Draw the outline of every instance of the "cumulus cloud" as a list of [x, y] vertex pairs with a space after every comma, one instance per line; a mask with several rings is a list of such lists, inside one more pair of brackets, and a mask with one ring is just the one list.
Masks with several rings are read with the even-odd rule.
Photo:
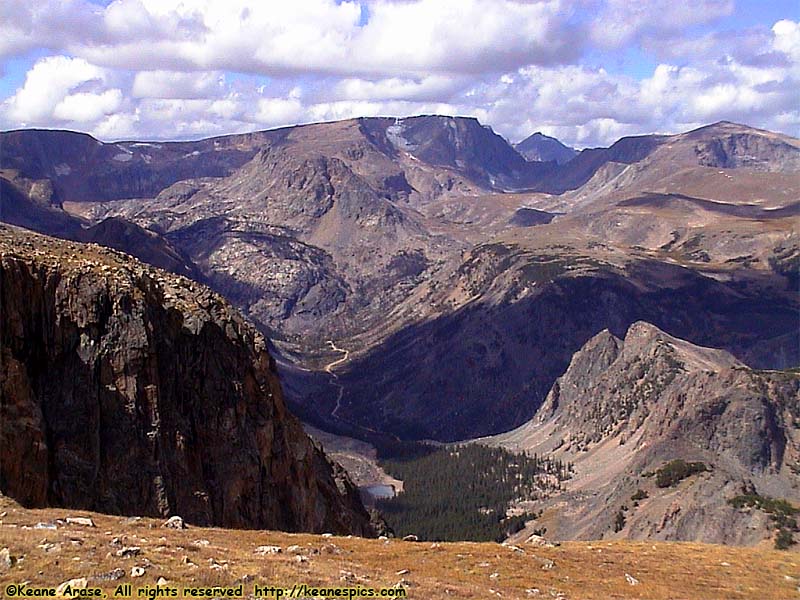
[[408, 70], [421, 72], [482, 73], [493, 71], [504, 71], [528, 64], [559, 64], [577, 58], [581, 50], [581, 37], [574, 35], [579, 29], [570, 23], [568, 6], [557, 0], [544, 0], [540, 2], [518, 2], [506, 0], [422, 0], [418, 2], [378, 2], [371, 6], [369, 23], [360, 31], [355, 47], [359, 55], [385, 70]]
[[333, 95], [338, 99], [361, 100], [382, 100], [431, 101], [440, 100], [451, 96], [468, 84], [468, 79], [461, 77], [447, 77], [435, 75], [418, 79], [392, 78], [373, 80], [357, 78], [346, 78], [337, 83], [333, 90]]
[[224, 95], [225, 87], [224, 75], [220, 72], [187, 73], [172, 71], [158, 70], [160, 71], [141, 71], [135, 75], [131, 91], [132, 95], [137, 98], [167, 98], [190, 99], [207, 98]]
[[30, 2], [26, 0], [4, 0], [0, 5], [0, 61], [17, 56], [38, 48], [46, 48], [58, 52], [81, 35], [84, 44], [99, 43], [103, 28], [97, 26], [100, 8], [83, 0], [44, 0], [40, 2]]
[[[53, 56], [37, 61], [27, 74], [24, 85], [5, 104], [5, 108], [10, 118], [16, 120], [22, 125], [43, 124], [51, 118], [60, 118], [54, 114], [56, 107], [63, 104], [74, 93], [87, 86], [94, 87], [102, 84], [106, 74], [104, 70], [83, 60], [61, 56]], [[77, 99], [68, 102], [67, 107], [61, 110], [68, 112], [76, 108]]]
[[790, 58], [794, 66], [794, 72], [797, 73], [797, 68], [800, 67], [800, 22], [795, 22], [788, 20], [782, 20], [775, 23], [772, 29], [774, 36], [774, 41], [773, 45], [775, 49]]
[[258, 101], [258, 109], [254, 117], [257, 122], [266, 126], [277, 126], [293, 124], [302, 121], [305, 115], [304, 105], [296, 98], [265, 98]]
[[87, 92], [71, 94], [63, 98], [53, 109], [52, 113], [54, 118], [62, 121], [83, 123], [95, 121], [118, 110], [122, 103], [122, 92], [118, 89], [111, 89], [98, 93]]
[[[290, 2], [246, 0], [116, 0], [104, 8], [84, 0], [42, 0], [36, 3], [8, 0], [0, 5], [0, 61], [33, 51], [52, 55], [33, 62], [21, 86], [0, 103], [0, 127], [71, 126], [105, 138], [180, 138], [238, 132], [297, 123], [364, 116], [439, 113], [475, 116], [514, 141], [539, 130], [581, 147], [611, 143], [621, 135], [650, 132], [675, 132], [710, 120], [729, 119], [799, 135], [800, 23], [786, 19], [737, 30], [715, 30], [713, 24], [733, 11], [733, 0], [659, 0], [636, 4], [615, 0], [300, 0]], [[616, 64], [632, 47], [654, 62], [648, 73], [627, 72]]]
[[[230, 70], [274, 75], [299, 72], [350, 75], [385, 73], [469, 73], [506, 70], [527, 64], [556, 64], [578, 57], [581, 37], [575, 39], [570, 7], [561, 0], [522, 2], [515, 0], [417, 0], [413, 2], [376, 1], [368, 3], [328, 0], [230, 0], [224, 3], [212, 0], [116, 0], [103, 10], [82, 0], [44, 0], [36, 10], [16, 0], [11, 0], [0, 29], [0, 57], [38, 46], [51, 47], [105, 67], [151, 70]], [[57, 33], [55, 14], [63, 16], [66, 11], [74, 17]]]
[[734, 0], [649, 0], [645, 2], [631, 2], [627, 0], [608, 0], [600, 8], [598, 18], [594, 20], [590, 29], [592, 40], [604, 47], [620, 47], [646, 34], [668, 34], [683, 30], [696, 25], [712, 22], [733, 12], [734, 8]]

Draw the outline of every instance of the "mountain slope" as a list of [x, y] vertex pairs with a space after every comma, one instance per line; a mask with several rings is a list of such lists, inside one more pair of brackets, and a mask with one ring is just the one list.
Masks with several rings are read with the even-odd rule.
[[[180, 256], [269, 335], [286, 382], [291, 407], [321, 426], [342, 428], [349, 436], [385, 430], [393, 434], [449, 440], [490, 434], [518, 426], [533, 415], [575, 351], [604, 327], [620, 337], [634, 321], [643, 319], [694, 343], [723, 348], [750, 366], [780, 368], [798, 365], [797, 277], [800, 243], [796, 225], [800, 176], [795, 166], [797, 139], [724, 122], [681, 135], [625, 137], [610, 148], [585, 151], [566, 164], [528, 163], [498, 135], [471, 118], [423, 116], [402, 119], [368, 118], [308, 125], [152, 149], [144, 141], [104, 146], [98, 169], [121, 176], [118, 188], [109, 182], [103, 193], [114, 201], [64, 201], [65, 207], [82, 215], [81, 227], [112, 217], [137, 224], [146, 235], [128, 235], [119, 220], [106, 222], [103, 243], [147, 241], [168, 261]], [[45, 174], [45, 179], [30, 179], [41, 189], [66, 189], [64, 157], [45, 143], [20, 146], [6, 144], [0, 161]], [[163, 174], [160, 191], [147, 198], [127, 198], [125, 169], [133, 164]], [[220, 171], [196, 169], [194, 152], [239, 157]], [[91, 144], [74, 150], [92, 165]], [[47, 216], [63, 198], [54, 192]], [[543, 192], [500, 192], [522, 187]], [[115, 161], [117, 153], [134, 158]]]
[[[457, 240], [430, 232], [423, 217], [404, 203], [392, 201], [385, 190], [376, 189], [372, 171], [359, 173], [360, 165], [339, 157], [342, 147], [327, 155], [307, 139], [308, 131], [292, 133], [301, 139], [287, 139], [280, 148], [265, 147], [249, 162], [227, 178], [189, 180], [169, 187], [151, 201], [129, 201], [112, 204], [110, 213], [160, 232], [198, 264], [214, 287], [244, 309], [257, 323], [291, 340], [300, 336], [323, 347], [326, 339], [342, 336], [342, 332], [371, 327], [398, 301], [404, 290], [428, 272], [440, 268], [447, 251], [460, 245]], [[357, 124], [347, 122], [343, 136], [357, 135]]]
[[575, 150], [565, 145], [555, 138], [536, 132], [524, 140], [516, 144], [514, 148], [529, 161], [534, 161], [543, 162], [554, 161], [559, 164], [563, 164], [568, 162], [579, 153]]
[[3, 324], [0, 419], [0, 490], [27, 505], [84, 508], [119, 514], [178, 515], [197, 523], [238, 527], [370, 534], [368, 517], [350, 480], [305, 436], [299, 423], [287, 410], [274, 366], [263, 339], [222, 298], [189, 280], [147, 267], [127, 256], [96, 246], [67, 242], [0, 225], [0, 320]]
[[[677, 598], [779, 600], [794, 597], [798, 583], [797, 554], [764, 549], [655, 542], [565, 543], [558, 547], [504, 546], [493, 543], [422, 543], [208, 528], [166, 529], [155, 519], [128, 520], [117, 517], [59, 509], [26, 510], [0, 496], [0, 510], [5, 514], [0, 529], [0, 548], [8, 548], [12, 559], [22, 558], [7, 571], [0, 567], [0, 586], [26, 581], [29, 593], [39, 586], [54, 587], [70, 579], [86, 577], [88, 587], [99, 587], [111, 598], [118, 585], [126, 584], [164, 596], [174, 589], [180, 598], [182, 588], [242, 588], [242, 596], [264, 597], [266, 593], [255, 593], [254, 586], [282, 586], [288, 598], [294, 584], [312, 586], [321, 598], [325, 587], [369, 593], [368, 589], [403, 587], [404, 597], [431, 600], [506, 598], [578, 598], [588, 600], [673, 600]], [[140, 556], [124, 558], [115, 555], [115, 542], [140, 548]], [[65, 523], [65, 516], [90, 516], [96, 528]], [[133, 566], [144, 567], [144, 575], [134, 580], [127, 576]], [[34, 530], [37, 523], [53, 524], [55, 530]], [[400, 590], [386, 590], [386, 597], [403, 597]], [[270, 547], [282, 548], [280, 553], [269, 553]], [[155, 586], [161, 576], [166, 582]]]
[[354, 355], [339, 369], [339, 382], [345, 385], [339, 415], [351, 421], [412, 437], [451, 441], [507, 430], [533, 416], [557, 377], [564, 372], [572, 355], [597, 332], [607, 327], [620, 336], [637, 320], [649, 320], [673, 334], [706, 345], [718, 344], [753, 364], [792, 366], [797, 362], [797, 299], [783, 277], [769, 275], [739, 280], [655, 260], [641, 252], [622, 253], [597, 244], [582, 248], [566, 246], [571, 240], [556, 228], [550, 241], [543, 225], [535, 246], [507, 240], [479, 246], [465, 255], [464, 263], [429, 284], [429, 295], [416, 297], [418, 304], [435, 307], [435, 316], [399, 329], [391, 336]]
[[95, 224], [66, 212], [49, 179], [33, 180], [21, 177], [14, 171], [0, 172], [0, 221], [44, 234], [74, 241], [97, 243], [132, 255], [156, 267], [197, 280], [202, 279], [202, 274], [191, 261], [165, 239], [154, 232], [146, 230], [131, 222], [118, 218], [107, 218]]
[[[535, 418], [518, 429], [492, 438], [491, 443], [529, 452], [550, 453], [575, 464], [575, 477], [567, 486], [567, 491], [544, 506], [545, 516], [537, 521], [537, 527], [546, 526], [549, 535], [562, 539], [630, 538], [634, 539], [689, 540], [753, 545], [775, 534], [767, 515], [757, 510], [740, 511], [729, 501], [743, 495], [800, 501], [800, 440], [795, 423], [800, 413], [800, 375], [788, 372], [761, 372], [748, 369], [727, 352], [693, 345], [668, 335], [648, 323], [632, 324], [623, 341], [606, 330], [594, 336], [573, 357], [564, 375], [557, 380]], [[676, 460], [702, 463], [709, 470], [663, 486], [648, 475]]]

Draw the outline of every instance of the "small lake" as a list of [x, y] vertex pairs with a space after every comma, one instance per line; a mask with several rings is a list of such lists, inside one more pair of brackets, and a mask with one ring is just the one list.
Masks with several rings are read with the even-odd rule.
[[361, 492], [370, 496], [374, 499], [385, 499], [395, 497], [395, 491], [393, 486], [381, 484], [379, 485], [374, 485], [361, 488]]

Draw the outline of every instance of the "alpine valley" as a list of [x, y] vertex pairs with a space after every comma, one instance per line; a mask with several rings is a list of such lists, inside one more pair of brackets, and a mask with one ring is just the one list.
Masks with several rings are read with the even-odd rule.
[[[575, 150], [539, 133], [514, 146], [472, 117], [422, 116], [405, 118], [369, 118], [305, 125], [190, 142], [101, 142], [83, 133], [24, 129], [0, 133], [0, 191], [3, 262], [3, 457], [18, 462], [28, 451], [22, 442], [6, 444], [17, 419], [35, 423], [36, 459], [49, 466], [49, 480], [32, 481], [4, 464], [3, 492], [34, 505], [59, 504], [128, 513], [134, 500], [156, 515], [181, 505], [212, 524], [373, 533], [348, 477], [304, 437], [283, 402], [361, 486], [402, 484], [374, 462], [401, 447], [471, 441], [551, 458], [571, 469], [552, 490], [510, 500], [509, 514], [531, 516], [513, 540], [526, 540], [544, 529], [555, 539], [623, 538], [698, 541], [754, 545], [793, 535], [792, 512], [800, 500], [800, 140], [726, 121], [684, 133], [622, 138], [610, 147]], [[87, 496], [82, 478], [88, 471], [105, 483], [110, 466], [69, 448], [81, 425], [94, 428], [98, 455], [143, 462], [157, 488]], [[137, 439], [124, 449], [109, 443], [109, 416], [126, 404], [139, 407]], [[242, 436], [242, 469], [232, 469], [193, 441]], [[266, 499], [268, 472], [293, 488], [289, 512], [282, 513]], [[208, 376], [193, 400], [175, 388], [194, 389], [175, 352]], [[223, 479], [244, 495], [239, 506], [214, 495]], [[74, 391], [50, 389], [49, 373], [76, 380]], [[62, 409], [83, 389], [92, 390], [79, 412]], [[189, 479], [200, 496], [179, 489], [177, 476]], [[257, 408], [261, 397], [270, 398], [268, 411]]]

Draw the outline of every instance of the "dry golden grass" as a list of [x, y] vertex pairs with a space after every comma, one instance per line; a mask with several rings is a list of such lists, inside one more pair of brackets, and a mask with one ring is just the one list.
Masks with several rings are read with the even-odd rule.
[[[89, 584], [104, 588], [110, 594], [118, 583], [131, 583], [135, 588], [153, 584], [161, 577], [176, 585], [231, 585], [247, 575], [255, 579], [245, 585], [245, 593], [252, 591], [252, 583], [288, 586], [298, 582], [310, 585], [388, 587], [405, 580], [409, 598], [432, 599], [500, 598], [637, 599], [677, 599], [700, 600], [752, 598], [760, 600], [798, 598], [800, 581], [800, 555], [791, 552], [682, 543], [574, 542], [554, 548], [523, 547], [522, 551], [492, 543], [419, 543], [270, 532], [191, 527], [182, 531], [162, 528], [160, 519], [135, 520], [64, 509], [26, 510], [0, 497], [0, 548], [8, 547], [14, 557], [22, 558], [10, 571], [0, 575], [0, 595], [7, 584], [28, 581], [30, 585], [56, 585], [71, 578], [96, 576], [122, 567], [127, 575], [119, 581]], [[97, 527], [59, 524], [57, 530], [33, 529], [38, 522], [50, 522], [70, 516], [90, 516]], [[114, 537], [126, 546], [140, 546], [143, 552], [135, 558], [117, 558]], [[255, 547], [263, 545], [281, 545], [283, 553], [264, 556], [254, 554]], [[309, 561], [300, 563], [286, 547], [298, 544]], [[130, 579], [132, 566], [146, 566], [144, 577]], [[629, 574], [640, 583], [631, 586], [625, 574]], [[45, 544], [56, 544], [47, 552]]]

